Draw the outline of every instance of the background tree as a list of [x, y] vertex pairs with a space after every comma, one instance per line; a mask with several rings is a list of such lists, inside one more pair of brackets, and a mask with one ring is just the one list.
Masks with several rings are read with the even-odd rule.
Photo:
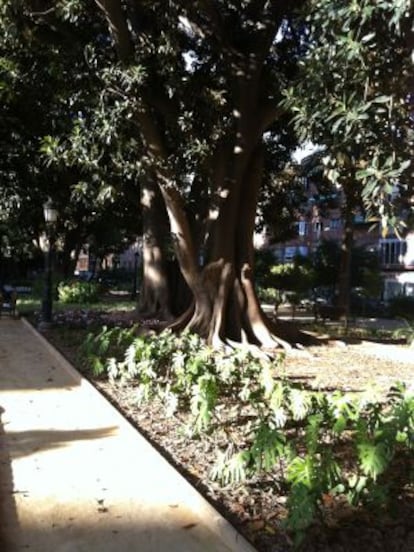
[[286, 90], [286, 104], [295, 112], [293, 123], [301, 138], [325, 146], [325, 172], [332, 182], [340, 186], [344, 196], [343, 209], [344, 231], [342, 246], [339, 292], [339, 303], [347, 313], [349, 306], [351, 267], [351, 253], [353, 245], [353, 225], [355, 214], [362, 204], [368, 217], [379, 217], [383, 227], [396, 226], [402, 220], [391, 198], [397, 187], [401, 196], [408, 192], [412, 196], [412, 182], [408, 168], [410, 164], [410, 125], [409, 80], [412, 69], [410, 57], [410, 44], [412, 13], [411, 3], [405, 0], [397, 3], [387, 0], [376, 1], [370, 0], [358, 1], [324, 0], [307, 4], [306, 27], [308, 35], [307, 50], [302, 60], [296, 84]]
[[[382, 289], [382, 279], [380, 269], [380, 262], [377, 252], [367, 250], [366, 248], [354, 247], [351, 256], [352, 260], [350, 272], [350, 284], [351, 288], [359, 288], [359, 292], [365, 297], [378, 299]], [[313, 284], [317, 288], [321, 288], [327, 290], [330, 299], [336, 302], [338, 299], [338, 294], [340, 283], [340, 274], [341, 266], [340, 262], [341, 254], [341, 246], [336, 242], [332, 240], [324, 240], [317, 249], [313, 257], [313, 265], [315, 278]]]
[[[99, 246], [100, 253], [114, 248], [131, 236], [137, 234], [137, 193], [130, 181], [122, 185], [122, 195], [114, 192], [120, 178], [114, 174], [113, 165], [106, 166], [103, 157], [100, 165], [96, 156], [92, 165], [86, 165], [84, 152], [78, 151], [77, 164], [67, 163], [62, 155], [62, 140], [70, 133], [74, 144], [86, 117], [90, 115], [97, 103], [101, 89], [97, 87], [97, 77], [91, 69], [92, 59], [87, 54], [89, 48], [100, 37], [105, 28], [98, 19], [89, 17], [94, 10], [73, 11], [74, 3], [57, 3], [50, 13], [41, 2], [3, 2], [0, 11], [0, 99], [0, 141], [3, 154], [0, 163], [0, 168], [3, 220], [7, 217], [7, 229], [14, 228], [12, 250], [19, 259], [36, 254], [36, 244], [44, 228], [42, 204], [50, 196], [59, 212], [57, 235], [60, 251], [60, 268], [66, 276], [72, 275], [78, 252], [86, 240], [90, 239]], [[59, 162], [55, 164], [53, 155], [59, 152]], [[108, 231], [103, 231], [103, 220]], [[134, 220], [129, 216], [134, 211]]]

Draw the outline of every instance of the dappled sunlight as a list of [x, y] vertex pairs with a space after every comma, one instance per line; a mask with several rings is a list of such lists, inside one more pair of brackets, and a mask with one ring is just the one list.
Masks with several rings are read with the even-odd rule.
[[145, 275], [147, 280], [152, 283], [153, 286], [156, 287], [160, 284], [161, 280], [159, 270], [150, 266], [151, 267], [146, 267], [146, 270]]

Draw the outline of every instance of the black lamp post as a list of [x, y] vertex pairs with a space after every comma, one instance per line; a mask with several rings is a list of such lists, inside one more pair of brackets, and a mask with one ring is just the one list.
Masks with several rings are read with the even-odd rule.
[[132, 291], [131, 298], [134, 299], [137, 297], [137, 286], [138, 266], [139, 253], [138, 248], [138, 243], [134, 244], [134, 268], [133, 283], [133, 287]]
[[53, 297], [52, 290], [52, 271], [54, 227], [57, 220], [58, 211], [54, 208], [52, 200], [49, 198], [47, 202], [43, 205], [44, 218], [46, 225], [47, 248], [45, 252], [45, 271], [44, 294], [42, 304], [42, 309], [40, 329], [46, 329], [50, 327], [52, 323]]

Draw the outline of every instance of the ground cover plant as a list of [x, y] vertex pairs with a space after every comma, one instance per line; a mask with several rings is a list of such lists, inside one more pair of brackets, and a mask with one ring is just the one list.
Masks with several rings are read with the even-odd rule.
[[92, 282], [87, 282], [74, 280], [72, 281], [60, 282], [58, 286], [58, 298], [61, 303], [68, 304], [84, 303], [89, 304], [98, 302], [101, 290], [99, 284]]
[[[101, 295], [97, 302], [89, 303], [80, 300], [79, 302], [67, 302], [59, 300], [53, 302], [54, 318], [58, 324], [63, 324], [76, 325], [80, 323], [80, 319], [86, 320], [90, 323], [94, 323], [103, 316], [111, 317], [115, 320], [117, 324], [120, 324], [123, 316], [129, 315], [136, 307], [135, 303], [128, 298], [123, 297], [105, 296]], [[17, 303], [17, 307], [20, 314], [29, 318], [35, 323], [40, 314], [41, 308], [41, 297], [31, 296], [18, 296]], [[130, 315], [127, 322], [130, 323]]]
[[[101, 378], [105, 372], [109, 381], [104, 390], [112, 389], [112, 398], [128, 395], [126, 412], [129, 417], [145, 417], [156, 412], [159, 433], [168, 433], [171, 422], [177, 439], [185, 442], [187, 450], [194, 443], [212, 457], [208, 467], [209, 484], [217, 490], [224, 487], [230, 494], [259, 485], [266, 486], [267, 492], [285, 499], [283, 508], [277, 512], [278, 525], [253, 516], [247, 531], [249, 538], [257, 539], [256, 531], [262, 535], [255, 543], [262, 550], [287, 550], [290, 541], [306, 550], [311, 549], [308, 536], [315, 525], [329, 526], [335, 511], [347, 510], [363, 516], [368, 512], [393, 512], [413, 491], [412, 455], [414, 422], [414, 400], [412, 392], [403, 385], [396, 385], [378, 397], [372, 391], [363, 393], [314, 390], [283, 376], [283, 356], [273, 362], [241, 350], [217, 352], [208, 347], [195, 335], [176, 336], [168, 332], [155, 336], [137, 335], [138, 328], [124, 330], [106, 327], [89, 335], [80, 351], [83, 368]], [[243, 503], [239, 496], [233, 507]]]

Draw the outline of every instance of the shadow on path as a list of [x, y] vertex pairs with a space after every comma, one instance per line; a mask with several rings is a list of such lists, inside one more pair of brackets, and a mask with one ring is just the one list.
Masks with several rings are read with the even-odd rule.
[[1, 418], [5, 410], [0, 405], [0, 550], [6, 552], [12, 544], [8, 538], [8, 534], [17, 530], [19, 526], [14, 495], [14, 488], [13, 475], [11, 467], [11, 459], [6, 440], [3, 424]]
[[104, 438], [114, 436], [118, 429], [116, 426], [106, 428], [77, 430], [33, 430], [17, 432], [11, 431], [7, 433], [5, 440], [5, 446], [8, 450], [9, 458], [18, 459], [33, 454], [64, 447], [70, 442], [98, 440]]

